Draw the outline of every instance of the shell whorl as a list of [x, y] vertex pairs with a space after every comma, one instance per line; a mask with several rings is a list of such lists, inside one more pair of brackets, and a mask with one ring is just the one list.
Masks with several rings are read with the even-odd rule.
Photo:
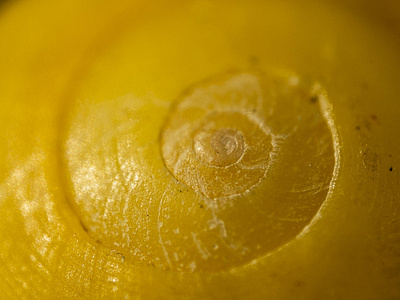
[[246, 71], [219, 75], [194, 85], [168, 106], [157, 100], [147, 101], [131, 95], [112, 100], [80, 101], [68, 118], [70, 124], [66, 144], [65, 159], [73, 196], [73, 205], [90, 236], [109, 248], [118, 250], [130, 260], [139, 260], [163, 269], [216, 272], [243, 265], [276, 249], [294, 239], [314, 218], [328, 194], [333, 176], [335, 157], [332, 134], [325, 108], [328, 100], [322, 88], [304, 82], [295, 74], [288, 72], [276, 72]]
[[246, 191], [258, 183], [265, 174], [268, 167], [268, 162], [272, 148], [272, 138], [268, 129], [255, 113], [262, 105], [262, 93], [258, 78], [251, 74], [244, 73], [221, 79], [211, 83], [204, 83], [182, 97], [171, 112], [162, 133], [161, 142], [161, 151], [167, 167], [177, 180], [181, 181], [198, 192], [209, 198], [217, 198], [240, 194]]

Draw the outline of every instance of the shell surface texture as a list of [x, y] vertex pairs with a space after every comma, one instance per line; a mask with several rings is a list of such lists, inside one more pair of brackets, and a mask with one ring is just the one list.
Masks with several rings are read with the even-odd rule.
[[400, 8], [395, 1], [383, 1], [378, 8], [374, 1], [354, 2], [323, 0], [278, 1], [234, 0], [136, 1], [118, 0], [112, 5], [105, 1], [44, 1], [6, 1], [0, 8], [0, 124], [0, 299], [225, 299], [396, 299], [400, 297], [400, 159], [399, 120], [400, 108]]
[[[326, 198], [333, 175], [335, 160], [332, 133], [321, 109], [327, 100], [317, 86], [302, 86], [298, 77], [292, 74], [265, 75], [261, 72], [235, 72], [216, 77], [196, 84], [179, 97], [169, 108], [155, 103], [155, 108], [130, 96], [110, 101], [78, 101], [76, 113], [71, 116], [65, 152], [66, 170], [70, 177], [74, 205], [90, 235], [112, 248], [128, 252], [132, 257], [167, 269], [191, 271], [218, 271], [241, 265], [259, 257], [293, 239], [311, 221]], [[167, 117], [149, 120], [152, 110], [162, 110]]]

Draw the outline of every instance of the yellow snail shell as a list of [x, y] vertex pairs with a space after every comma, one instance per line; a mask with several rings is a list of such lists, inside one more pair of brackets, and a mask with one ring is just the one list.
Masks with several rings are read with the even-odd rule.
[[[335, 163], [333, 136], [322, 107], [328, 101], [323, 91], [316, 85], [308, 85], [292, 72], [241, 71], [227, 73], [195, 84], [178, 98], [170, 108], [158, 104], [148, 105], [129, 95], [116, 101], [78, 101], [76, 112], [72, 116], [66, 147], [67, 172], [71, 174], [70, 178], [76, 210], [91, 236], [108, 247], [129, 253], [128, 257], [167, 269], [195, 271], [215, 271], [227, 269], [244, 264], [290, 241], [309, 224], [325, 200], [332, 180]], [[151, 109], [165, 111], [165, 120], [151, 120]]]
[[[399, 1], [347, 1], [313, 0], [301, 1], [247, 0], [219, 1], [119, 0], [110, 5], [109, 1], [44, 1], [9, 1], [0, 12], [0, 178], [0, 296], [5, 299], [51, 299], [66, 298], [89, 299], [174, 299], [178, 298], [205, 299], [244, 298], [249, 299], [399, 299], [400, 154], [400, 100]], [[262, 155], [246, 161], [257, 171], [243, 179], [238, 171], [252, 144], [251, 127], [256, 132]], [[200, 93], [210, 99], [215, 109], [186, 112], [181, 106], [194, 107], [193, 96]], [[186, 152], [197, 168], [186, 176], [175, 162], [187, 169], [189, 160], [175, 160], [176, 155]], [[189, 131], [179, 132], [176, 122], [182, 122]], [[241, 106], [235, 95], [241, 95], [247, 104]], [[214, 179], [215, 172], [222, 172], [219, 182]], [[196, 181], [202, 174], [205, 179], [202, 186]]]
[[212, 82], [196, 88], [188, 95], [184, 95], [182, 100], [175, 105], [163, 130], [161, 141], [162, 154], [167, 167], [175, 177], [206, 197], [217, 198], [239, 194], [243, 193], [258, 183], [265, 176], [272, 147], [272, 137], [268, 128], [259, 117], [262, 113], [254, 113], [258, 110], [263, 110], [263, 92], [256, 76], [244, 73], [232, 76], [224, 81]]

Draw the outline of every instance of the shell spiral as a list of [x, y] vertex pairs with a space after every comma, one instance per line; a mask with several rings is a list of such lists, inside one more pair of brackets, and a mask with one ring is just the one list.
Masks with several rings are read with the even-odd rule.
[[332, 293], [350, 299], [357, 294], [376, 299], [399, 296], [400, 244], [400, 142], [396, 129], [400, 129], [400, 84], [400, 32], [396, 28], [393, 5], [395, 0], [381, 2], [377, 12], [373, 1], [356, 1], [349, 6], [343, 1], [249, 1], [245, 0], [223, 1], [195, 0], [185, 1], [118, 1], [111, 5], [106, 1], [44, 1], [19, 1], [3, 9], [0, 0], [0, 68], [5, 76], [0, 76], [0, 166], [1, 170], [0, 193], [0, 293], [4, 299], [34, 298], [43, 299], [65, 298], [102, 299], [247, 298], [252, 299], [331, 298]]
[[223, 74], [195, 84], [168, 106], [157, 100], [145, 100], [129, 95], [116, 100], [78, 101], [68, 118], [70, 126], [65, 146], [66, 170], [70, 180], [72, 205], [91, 237], [100, 243], [125, 255], [130, 261], [140, 261], [166, 269], [215, 272], [240, 266], [256, 259], [293, 240], [314, 218], [327, 196], [333, 176], [335, 157], [332, 132], [324, 109], [328, 102], [324, 91], [317, 84], [309, 84], [291, 72], [244, 71]]
[[262, 108], [262, 101], [263, 97], [259, 79], [254, 75], [244, 73], [197, 86], [189, 94], [185, 94], [171, 112], [162, 134], [161, 143], [162, 154], [167, 167], [175, 177], [206, 197], [217, 198], [235, 195], [243, 193], [258, 183], [264, 176], [268, 167], [268, 163], [272, 146], [273, 137], [256, 112]]

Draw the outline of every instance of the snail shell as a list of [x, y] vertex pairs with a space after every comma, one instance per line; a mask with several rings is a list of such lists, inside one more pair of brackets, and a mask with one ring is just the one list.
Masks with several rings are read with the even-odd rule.
[[[118, 299], [143, 298], [245, 298], [253, 299], [332, 298], [332, 294], [344, 298], [399, 298], [400, 171], [400, 140], [396, 129], [400, 128], [400, 91], [399, 30], [395, 30], [395, 1], [381, 1], [377, 11], [373, 1], [358, 1], [360, 10], [344, 6], [342, 1], [256, 1], [125, 1], [110, 5], [105, 1], [45, 1], [15, 1], [2, 11], [0, 31], [1, 71], [0, 82], [1, 164], [0, 204], [2, 219], [0, 227], [0, 293], [4, 299], [21, 298], [53, 299], [58, 298]], [[211, 198], [178, 179], [166, 164], [160, 141], [174, 116], [179, 117], [178, 105], [197, 90], [209, 91], [212, 84], [221, 87], [241, 75], [258, 79], [266, 112], [244, 110], [243, 116], [254, 121], [270, 136], [270, 150], [264, 157], [268, 166], [258, 183], [231, 196]], [[222, 164], [239, 164], [249, 138], [231, 131], [230, 127], [211, 134], [188, 146], [199, 161], [220, 169]], [[327, 193], [332, 157], [329, 147], [336, 126], [341, 138], [333, 142], [338, 161]], [[249, 70], [248, 59], [267, 73], [249, 71], [221, 74], [230, 69]], [[297, 74], [272, 72], [271, 65], [292, 68]], [[163, 269], [218, 272], [228, 270], [217, 274], [170, 272]], [[329, 98], [313, 80], [321, 80]], [[213, 149], [224, 150], [225, 156], [213, 155]], [[329, 117], [330, 102], [335, 122]], [[381, 18], [382, 9], [392, 12]], [[201, 124], [207, 124], [207, 112]]]
[[187, 95], [183, 96], [181, 101], [174, 108], [171, 113], [163, 131], [161, 141], [162, 154], [167, 167], [177, 180], [181, 181], [208, 198], [219, 198], [243, 193], [258, 183], [264, 176], [268, 167], [273, 137], [266, 126], [255, 112], [263, 109], [263, 94], [257, 77], [253, 75], [244, 73], [229, 77], [219, 81], [197, 87]]
[[302, 82], [298, 76], [289, 72], [242, 71], [223, 74], [195, 84], [170, 105], [154, 100], [146, 100], [130, 95], [111, 101], [78, 101], [69, 117], [71, 126], [68, 131], [65, 156], [67, 174], [71, 183], [74, 207], [91, 237], [106, 246], [126, 254], [127, 259], [143, 261], [165, 269], [193, 271], [220, 271], [245, 264], [287, 243], [294, 238], [311, 222], [327, 196], [335, 164], [332, 133], [322, 108], [327, 99], [321, 88]]

